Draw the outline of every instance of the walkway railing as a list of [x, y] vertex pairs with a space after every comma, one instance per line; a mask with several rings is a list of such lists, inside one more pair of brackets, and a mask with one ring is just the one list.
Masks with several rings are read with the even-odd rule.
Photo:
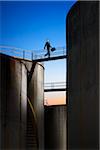
[[48, 92], [59, 91], [66, 91], [66, 82], [53, 82], [49, 83], [45, 83], [44, 86], [44, 92]]
[[[39, 50], [27, 50], [19, 48], [8, 46], [6, 46], [0, 45], [0, 53], [1, 53], [11, 56], [18, 58], [24, 59], [27, 60], [27, 59], [30, 60], [37, 60], [46, 58], [49, 56], [45, 57], [44, 56], [47, 52], [47, 51], [43, 49]], [[64, 56], [66, 55], [66, 48], [64, 47], [57, 47], [55, 51], [51, 52], [49, 53], [51, 53], [51, 57], [55, 57]]]

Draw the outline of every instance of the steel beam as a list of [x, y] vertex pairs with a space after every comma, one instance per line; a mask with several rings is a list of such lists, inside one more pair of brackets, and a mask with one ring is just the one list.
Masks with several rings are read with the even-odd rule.
[[44, 89], [44, 92], [55, 92], [66, 91], [68, 89], [64, 88], [55, 88], [53, 89]]
[[67, 58], [67, 55], [61, 55], [63, 56], [58, 56], [47, 58], [41, 58], [32, 60], [34, 63], [34, 61], [37, 62], [49, 61], [54, 60], [63, 59]]

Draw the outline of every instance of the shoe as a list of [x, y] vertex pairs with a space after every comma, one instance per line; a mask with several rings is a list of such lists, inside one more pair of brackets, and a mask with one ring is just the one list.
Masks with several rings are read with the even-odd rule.
[[45, 54], [44, 57], [48, 55], [46, 54]]

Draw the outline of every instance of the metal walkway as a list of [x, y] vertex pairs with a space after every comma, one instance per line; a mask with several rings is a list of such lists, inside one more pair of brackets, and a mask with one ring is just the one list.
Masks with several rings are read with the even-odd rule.
[[66, 91], [66, 82], [52, 82], [50, 83], [45, 83], [44, 86], [44, 92], [55, 92]]
[[66, 52], [66, 48], [64, 47], [57, 47], [55, 51], [51, 52], [50, 51], [51, 55], [50, 58], [44, 56], [47, 52], [47, 51], [43, 49], [39, 50], [27, 50], [19, 48], [8, 46], [4, 46], [0, 45], [0, 53], [8, 55], [19, 59], [23, 59], [29, 61], [41, 62], [46, 61], [61, 59], [63, 59], [67, 57]]
[[[64, 47], [57, 47], [55, 51], [51, 52], [51, 54], [50, 58], [46, 57], [44, 57], [45, 53], [47, 53], [47, 51], [43, 49], [41, 50], [27, 50], [19, 48], [8, 46], [4, 46], [0, 45], [0, 53], [8, 55], [13, 57], [17, 59], [21, 59], [23, 60], [37, 62], [41, 62], [55, 60], [67, 58], [66, 52], [66, 48]], [[44, 92], [54, 92], [58, 91], [58, 92], [62, 91], [66, 91], [67, 90], [66, 87], [66, 83], [64, 82], [54, 82], [52, 83], [45, 83], [44, 88]]]

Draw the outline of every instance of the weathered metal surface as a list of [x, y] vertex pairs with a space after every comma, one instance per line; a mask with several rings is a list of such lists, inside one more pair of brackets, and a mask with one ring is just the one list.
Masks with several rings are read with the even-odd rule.
[[43, 106], [44, 102], [44, 68], [42, 64], [38, 63], [36, 63], [35, 66], [33, 74], [32, 74], [28, 89], [28, 95], [30, 99], [32, 104], [33, 104], [35, 111], [37, 119], [38, 137], [39, 145], [39, 150], [45, 149], [44, 148], [44, 104]]
[[27, 100], [27, 71], [24, 65], [19, 61], [17, 61], [11, 57], [4, 55], [1, 54], [0, 57], [0, 67], [1, 71], [0, 76], [0, 95], [1, 93], [0, 102], [1, 107], [0, 111], [0, 115], [1, 123], [0, 121], [1, 127], [1, 142], [0, 149], [21, 149], [25, 149], [25, 142], [26, 126]]
[[66, 116], [67, 106], [65, 105], [60, 105], [56, 106], [45, 106], [45, 149], [48, 150], [66, 150]]
[[97, 1], [80, 1], [75, 4], [71, 9], [67, 17], [67, 35], [68, 57], [68, 149], [70, 150], [75, 149], [80, 150], [93, 149], [97, 150], [99, 146], [99, 96], [98, 92], [99, 86], [99, 66], [98, 68], [99, 60], [99, 7], [99, 2]]

